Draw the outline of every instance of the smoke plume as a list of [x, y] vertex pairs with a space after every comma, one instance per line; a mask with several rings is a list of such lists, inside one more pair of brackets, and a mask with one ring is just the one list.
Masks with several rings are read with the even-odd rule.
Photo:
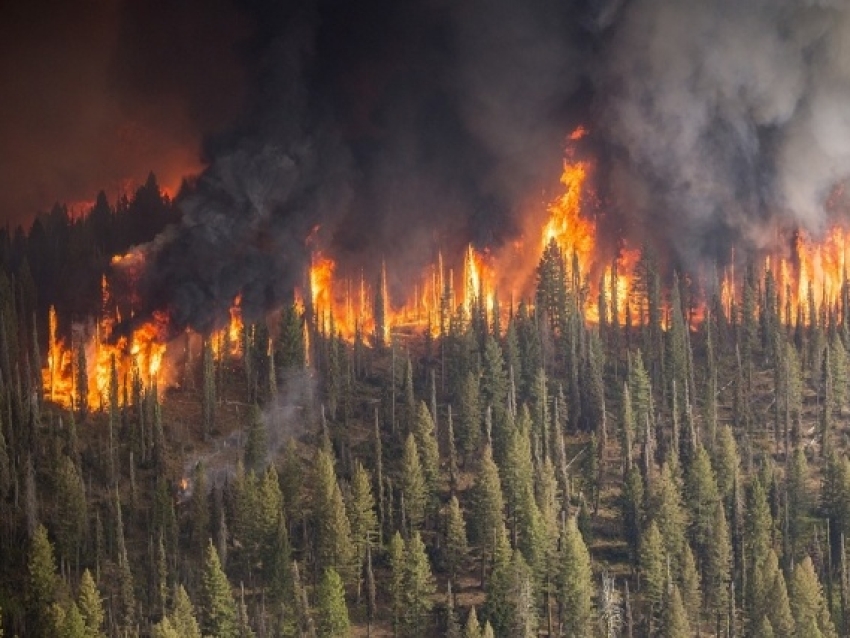
[[282, 302], [301, 279], [307, 257], [306, 239], [332, 254], [344, 270], [375, 276], [382, 258], [390, 265], [390, 289], [432, 259], [437, 246], [453, 252], [467, 241], [492, 248], [520, 233], [520, 217], [555, 193], [566, 136], [579, 122], [589, 127], [603, 226], [624, 235], [633, 246], [650, 239], [674, 263], [694, 268], [709, 259], [727, 259], [731, 245], [744, 252], [774, 243], [778, 230], [798, 225], [816, 234], [829, 223], [826, 201], [850, 171], [850, 118], [844, 108], [850, 93], [850, 18], [843, 3], [824, 0], [633, 0], [629, 2], [483, 1], [464, 2], [373, 0], [353, 6], [343, 2], [251, 3], [243, 9], [254, 29], [243, 50], [251, 82], [247, 109], [226, 134], [208, 138], [205, 150], [209, 167], [181, 203], [183, 222], [143, 249], [148, 261], [142, 293], [156, 307], [168, 307], [176, 327], [209, 328], [227, 316], [226, 310], [240, 291], [248, 319]]
[[635, 229], [649, 234], [665, 228], [660, 240], [692, 265], [705, 256], [727, 258], [730, 246], [757, 248], [775, 240], [776, 229], [799, 226], [816, 234], [828, 225], [825, 202], [839, 182], [850, 174], [850, 118], [845, 106], [850, 95], [850, 17], [845, 3], [813, 0], [701, 0], [690, 2], [671, 0], [637, 0], [624, 6], [607, 31], [605, 50], [590, 71], [596, 90], [598, 108], [595, 127], [612, 153], [609, 188]]

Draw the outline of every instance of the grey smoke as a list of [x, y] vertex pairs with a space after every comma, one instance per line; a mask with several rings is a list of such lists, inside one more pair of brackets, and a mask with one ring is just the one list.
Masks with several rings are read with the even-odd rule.
[[824, 205], [833, 188], [850, 174], [850, 28], [847, 3], [798, 0], [695, 0], [636, 0], [626, 5], [610, 30], [608, 46], [592, 72], [601, 107], [596, 125], [614, 150], [618, 188], [628, 183], [638, 207], [630, 212], [635, 226], [653, 230], [667, 228], [662, 241], [678, 248], [680, 258], [690, 262], [727, 250], [734, 241], [740, 248], [759, 247], [772, 240], [778, 227], [800, 226], [816, 234], [829, 224]]

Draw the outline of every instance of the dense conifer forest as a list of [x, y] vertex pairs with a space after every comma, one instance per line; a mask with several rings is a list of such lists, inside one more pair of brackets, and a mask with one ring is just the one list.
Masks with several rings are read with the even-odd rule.
[[[234, 344], [216, 350], [210, 340], [185, 360], [170, 388], [146, 386], [139, 377], [120, 378], [113, 363], [108, 392], [93, 406], [84, 395], [66, 408], [43, 393], [50, 307], [56, 307], [62, 335], [101, 307], [101, 279], [113, 256], [152, 238], [179, 215], [152, 177], [135, 194], [111, 205], [102, 194], [87, 217], [73, 220], [60, 205], [24, 229], [0, 232], [0, 636], [299, 637], [374, 636], [525, 637], [850, 636], [850, 586], [845, 535], [850, 529], [850, 464], [848, 460], [850, 286], [834, 305], [816, 303], [814, 293], [792, 305], [764, 264], [749, 263], [734, 299], [715, 291], [698, 295], [687, 278], [660, 270], [650, 250], [644, 252], [627, 298], [618, 298], [617, 286], [591, 300], [587, 274], [552, 242], [540, 258], [533, 296], [454, 307], [447, 289], [437, 323], [424, 330], [378, 326], [346, 342], [323, 309], [293, 304], [243, 327]], [[587, 321], [591, 304], [602, 321]]]

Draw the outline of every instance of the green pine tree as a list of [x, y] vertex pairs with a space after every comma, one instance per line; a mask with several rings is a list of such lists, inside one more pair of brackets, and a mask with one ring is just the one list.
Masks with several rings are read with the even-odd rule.
[[444, 546], [445, 560], [450, 579], [456, 579], [468, 551], [466, 526], [457, 496], [452, 495], [446, 510], [445, 537]]
[[428, 635], [431, 623], [430, 615], [433, 605], [433, 596], [436, 591], [436, 586], [427, 555], [425, 546], [421, 539], [419, 532], [415, 531], [407, 544], [404, 558], [403, 579], [404, 594], [403, 599], [404, 607], [403, 624], [406, 636], [419, 636]]
[[85, 569], [81, 578], [77, 602], [81, 614], [86, 628], [86, 634], [87, 638], [99, 638], [105, 635], [102, 631], [102, 627], [104, 620], [104, 612], [100, 593], [89, 570]]
[[404, 515], [410, 530], [418, 529], [424, 521], [427, 501], [427, 486], [415, 438], [411, 432], [406, 439], [402, 461], [401, 489], [404, 500]]
[[237, 606], [232, 594], [231, 587], [223, 570], [216, 550], [213, 543], [209, 541], [205, 555], [200, 591], [200, 624], [203, 634], [220, 638], [238, 638]]
[[466, 622], [464, 626], [463, 638], [482, 638], [481, 631], [476, 612], [476, 606], [472, 605], [468, 613]]
[[808, 636], [807, 628], [816, 627], [824, 638], [834, 638], [838, 635], [831, 619], [829, 609], [811, 559], [808, 555], [794, 570], [791, 580], [791, 608], [798, 630], [805, 633], [801, 634]]
[[[371, 477], [368, 471], [364, 469], [360, 462], [356, 461], [351, 483], [350, 498], [348, 502], [348, 516], [350, 523], [355, 562], [358, 575], [361, 574], [369, 547], [378, 542], [378, 522], [375, 510], [375, 503], [372, 494]], [[358, 576], [358, 594], [362, 579]]]
[[593, 604], [592, 600], [594, 592], [590, 556], [574, 517], [568, 517], [562, 530], [561, 541], [561, 554], [559, 558], [560, 570], [558, 577], [558, 587], [565, 633], [569, 636], [584, 636], [591, 624], [593, 613]]
[[659, 634], [660, 638], [688, 638], [692, 635], [687, 613], [684, 606], [681, 595], [677, 586], [673, 585], [665, 599]]
[[333, 460], [328, 451], [319, 448], [316, 455], [314, 501], [313, 508], [316, 519], [316, 545], [317, 557], [322, 567], [332, 567], [345, 579], [350, 579], [352, 575], [355, 555], [355, 547], [352, 541], [350, 522], [347, 515], [341, 490], [337, 480]]
[[264, 469], [268, 452], [268, 435], [265, 420], [259, 407], [255, 403], [251, 408], [249, 415], [249, 424], [247, 430], [247, 437], [244, 449], [244, 464], [246, 471], [252, 471], [258, 474]]
[[323, 638], [344, 638], [349, 635], [350, 623], [345, 598], [345, 592], [343, 582], [339, 575], [332, 567], [325, 569], [318, 591], [318, 637]]

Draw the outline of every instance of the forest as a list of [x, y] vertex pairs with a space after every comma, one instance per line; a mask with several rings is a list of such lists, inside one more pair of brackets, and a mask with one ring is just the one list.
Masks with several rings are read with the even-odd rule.
[[154, 237], [180, 213], [152, 176], [134, 194], [111, 204], [101, 192], [89, 215], [73, 219], [61, 205], [38, 217], [29, 229], [0, 230], [0, 636], [240, 638], [373, 636], [478, 638], [493, 637], [833, 637], [850, 635], [850, 586], [845, 541], [850, 525], [850, 464], [848, 460], [850, 289], [846, 279], [835, 302], [785, 294], [769, 266], [754, 259], [741, 270], [736, 296], [664, 270], [650, 249], [644, 249], [625, 297], [617, 285], [592, 287], [575, 258], [552, 241], [542, 252], [528, 299], [458, 304], [447, 286], [434, 324], [414, 329], [385, 325], [384, 299], [376, 299], [374, 329], [343, 339], [330, 312], [296, 302], [244, 325], [224, 346], [202, 334], [197, 352], [190, 349], [168, 388], [148, 383], [137, 372], [121, 375], [113, 357], [105, 395], [89, 399], [85, 363], [77, 367], [77, 393], [68, 405], [54, 401], [44, 386], [50, 310], [55, 307], [63, 336], [101, 307], [101, 283], [113, 256]]

